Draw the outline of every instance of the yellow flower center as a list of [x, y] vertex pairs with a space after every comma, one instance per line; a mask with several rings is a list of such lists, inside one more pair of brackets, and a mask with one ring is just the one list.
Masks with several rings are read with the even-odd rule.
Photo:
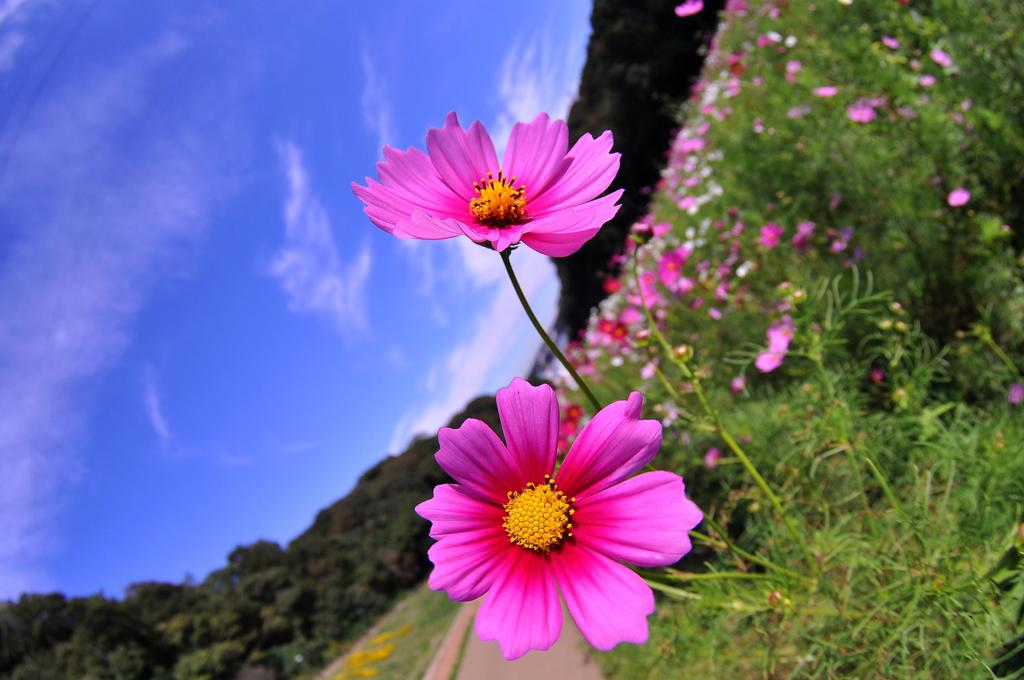
[[572, 507], [576, 498], [569, 498], [559, 490], [550, 475], [545, 475], [545, 482], [540, 485], [528, 483], [525, 489], [518, 492], [507, 492], [508, 501], [503, 507], [506, 513], [503, 522], [503, 527], [507, 534], [511, 543], [538, 552], [547, 552], [568, 537], [572, 537], [572, 524], [570, 520], [575, 511]]
[[526, 216], [525, 185], [515, 186], [516, 177], [507, 178], [500, 169], [496, 178], [489, 171], [487, 177], [473, 183], [477, 196], [470, 200], [469, 210], [480, 224], [496, 227], [503, 227], [524, 222]]

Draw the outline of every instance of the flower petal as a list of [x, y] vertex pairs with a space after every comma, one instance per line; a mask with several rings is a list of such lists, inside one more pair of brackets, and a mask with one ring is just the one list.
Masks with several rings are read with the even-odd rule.
[[558, 177], [541, 193], [531, 194], [527, 185], [528, 213], [535, 218], [540, 218], [551, 212], [579, 205], [595, 198], [608, 188], [618, 172], [620, 153], [610, 153], [613, 142], [612, 132], [607, 131], [595, 140], [588, 132], [579, 138], [565, 158], [571, 162], [563, 173]]
[[542, 195], [552, 182], [561, 177], [573, 161], [567, 157], [568, 143], [568, 127], [564, 121], [560, 120], [551, 121], [546, 113], [541, 113], [530, 123], [517, 122], [512, 128], [503, 160], [503, 169], [507, 176], [516, 178], [516, 183], [525, 185], [528, 197], [532, 194], [536, 196]]
[[567, 494], [580, 498], [594, 494], [627, 477], [651, 461], [661, 446], [662, 426], [657, 420], [642, 420], [642, 394], [633, 391], [628, 400], [615, 402], [600, 410], [583, 429], [573, 444], [556, 476], [559, 487]]
[[544, 475], [553, 473], [556, 453], [559, 423], [557, 400], [553, 390], [549, 385], [534, 386], [517, 376], [509, 386], [498, 391], [496, 398], [499, 416], [509, 452], [517, 461], [527, 480], [539, 483], [543, 481]]
[[570, 612], [580, 631], [590, 644], [603, 651], [608, 651], [620, 642], [645, 643], [648, 636], [647, 616], [655, 610], [654, 595], [642, 578], [626, 567], [599, 553], [577, 544], [566, 548], [552, 558], [551, 563], [560, 589]]
[[665, 471], [644, 473], [614, 485], [577, 503], [574, 518], [574, 534], [579, 545], [592, 548], [612, 558], [647, 567], [662, 566], [675, 563], [692, 549], [688, 533], [703, 520], [702, 512], [686, 497], [684, 484], [681, 476]]
[[507, 501], [507, 492], [519, 490], [525, 486], [526, 481], [515, 460], [495, 433], [483, 421], [468, 418], [458, 429], [442, 428], [438, 434], [440, 446], [435, 458], [440, 466], [461, 485], [460, 490], [467, 494], [485, 502], [501, 505]]
[[544, 556], [527, 550], [515, 549], [501, 569], [501, 574], [488, 592], [478, 612], [475, 626], [478, 636], [483, 640], [497, 640], [506, 659], [516, 659], [532, 649], [545, 650], [552, 646], [560, 634], [562, 625], [562, 611], [549, 561]]
[[409, 217], [417, 208], [439, 218], [469, 219], [468, 203], [455, 194], [442, 182], [429, 158], [421, 151], [411, 148], [404, 152], [387, 146], [383, 150], [385, 160], [377, 164], [380, 182], [367, 178], [365, 187], [353, 182], [351, 186], [355, 194], [365, 205], [364, 211], [379, 228], [394, 233], [397, 222]]
[[453, 191], [467, 202], [474, 196], [473, 182], [478, 181], [490, 171], [495, 173], [498, 168], [497, 158], [492, 140], [484, 128], [478, 121], [473, 123], [467, 131], [462, 128], [455, 113], [448, 114], [443, 128], [435, 128], [428, 131], [427, 140], [427, 147], [430, 159], [444, 183]]
[[503, 509], [490, 503], [484, 503], [463, 493], [458, 485], [444, 484], [435, 487], [433, 497], [417, 505], [414, 512], [431, 522], [430, 536], [436, 539], [449, 534], [484, 529], [490, 527], [501, 526], [504, 513]]
[[574, 253], [617, 213], [620, 207], [614, 203], [623, 195], [621, 189], [604, 197], [554, 213], [524, 225], [523, 242], [531, 248], [551, 257], [563, 257]]
[[433, 216], [421, 209], [415, 209], [410, 216], [401, 218], [395, 223], [392, 234], [398, 238], [407, 239], [440, 240], [454, 237], [464, 233], [464, 224], [458, 220]]
[[427, 582], [431, 589], [446, 591], [453, 601], [468, 601], [480, 597], [491, 588], [503, 565], [515, 548], [509, 541], [499, 522], [495, 527], [462, 532], [445, 536], [432, 545], [428, 551], [428, 557], [434, 565]]

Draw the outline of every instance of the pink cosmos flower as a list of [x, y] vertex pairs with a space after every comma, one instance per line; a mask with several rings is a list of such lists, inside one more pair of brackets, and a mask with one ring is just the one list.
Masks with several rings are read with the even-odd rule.
[[929, 74], [925, 74], [920, 77], [918, 81], [921, 86], [926, 87], [930, 87], [934, 86], [936, 82], [936, 78]]
[[969, 202], [971, 195], [967, 188], [959, 187], [950, 192], [947, 199], [948, 204], [952, 207], [959, 207], [964, 205]]
[[674, 8], [675, 14], [679, 17], [686, 17], [694, 15], [701, 12], [704, 8], [703, 0], [687, 0]]
[[1008, 392], [1008, 402], [1012, 405], [1018, 405], [1024, 402], [1024, 384], [1018, 383], [1012, 383]]
[[656, 375], [657, 367], [654, 362], [648, 362], [640, 369], [640, 375], [643, 380], [648, 380]]
[[868, 123], [876, 119], [877, 115], [874, 107], [865, 101], [861, 100], [849, 107], [847, 111], [849, 119], [860, 124]]
[[703, 459], [706, 467], [710, 469], [714, 469], [720, 464], [721, 454], [720, 450], [715, 447], [711, 447], [705, 454]]
[[775, 248], [779, 243], [785, 229], [776, 223], [769, 223], [761, 227], [758, 241], [761, 246], [770, 250]]
[[800, 252], [805, 252], [810, 249], [811, 239], [816, 227], [815, 223], [810, 221], [806, 221], [796, 224], [796, 232], [792, 240], [792, 243], [795, 249]]
[[377, 165], [380, 182], [366, 177], [366, 187], [353, 182], [352, 189], [365, 206], [364, 211], [375, 225], [397, 237], [435, 240], [464, 235], [477, 242], [488, 242], [499, 252], [520, 241], [547, 256], [562, 257], [574, 253], [617, 213], [621, 190], [597, 198], [610, 185], [619, 168], [619, 153], [612, 153], [612, 133], [606, 132], [596, 139], [586, 133], [569, 149], [567, 124], [561, 120], [552, 121], [543, 113], [530, 122], [514, 124], [500, 165], [491, 138], [479, 121], [463, 130], [455, 113], [448, 113], [444, 127], [428, 130], [425, 153], [412, 147], [405, 151], [384, 147], [384, 160]]
[[807, 104], [794, 106], [787, 111], [787, 117], [794, 119], [802, 118], [811, 112], [811, 107]]
[[894, 50], [900, 48], [900, 42], [896, 38], [886, 35], [882, 35], [881, 42], [888, 48]]
[[746, 386], [745, 376], [735, 376], [730, 382], [730, 389], [733, 394], [739, 394], [743, 392]]
[[943, 51], [938, 49], [935, 49], [930, 52], [930, 58], [942, 68], [949, 68], [954, 64], [951, 56]]
[[802, 63], [798, 60], [791, 60], [787, 62], [785, 69], [785, 79], [789, 82], [795, 82], [796, 74], [800, 72], [802, 68]]
[[677, 202], [678, 207], [682, 210], [688, 210], [696, 206], [697, 202], [696, 198], [692, 196], [685, 196]]
[[820, 86], [812, 90], [812, 94], [818, 97], [827, 98], [835, 96], [838, 92], [838, 88], [834, 86]]
[[680, 276], [683, 267], [692, 253], [691, 249], [685, 246], [680, 246], [664, 254], [660, 259], [658, 265], [659, 278], [664, 286], [673, 289]]
[[784, 357], [784, 353], [769, 351], [760, 352], [755, 361], [755, 365], [757, 369], [764, 373], [772, 372], [782, 364]]
[[767, 373], [776, 370], [782, 363], [795, 331], [795, 327], [789, 316], [785, 316], [770, 325], [767, 331], [768, 343], [768, 348], [757, 356], [755, 363], [756, 368], [762, 372]]
[[654, 594], [641, 577], [620, 562], [650, 567], [672, 564], [691, 550], [688, 532], [703, 520], [701, 512], [686, 496], [682, 477], [662, 470], [630, 477], [652, 460], [660, 448], [663, 426], [656, 420], [641, 420], [642, 396], [637, 392], [600, 410], [582, 429], [556, 473], [555, 468], [559, 418], [555, 392], [547, 385], [536, 387], [518, 378], [497, 393], [497, 406], [506, 444], [481, 420], [467, 419], [458, 429], [441, 429], [436, 461], [457, 483], [437, 485], [432, 498], [416, 506], [416, 512], [432, 523], [430, 535], [437, 540], [427, 554], [434, 566], [428, 582], [432, 589], [446, 591], [455, 602], [484, 598], [476, 618], [476, 631], [482, 640], [497, 640], [506, 659], [516, 659], [532, 649], [547, 649], [558, 639], [563, 621], [559, 590], [579, 630], [596, 649], [609, 650], [620, 642], [644, 643], [648, 636], [647, 616], [655, 610]]

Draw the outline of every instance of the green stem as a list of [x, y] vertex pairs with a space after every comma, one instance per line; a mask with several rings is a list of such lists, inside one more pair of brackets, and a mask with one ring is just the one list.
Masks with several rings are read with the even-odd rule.
[[709, 401], [699, 379], [685, 362], [677, 359], [670, 344], [658, 328], [643, 292], [638, 272], [637, 256], [633, 255], [632, 266], [635, 282], [638, 288], [650, 331], [660, 344], [666, 357], [676, 365], [683, 375], [693, 386], [694, 392], [708, 417], [712, 419], [715, 429], [728, 447], [739, 460], [780, 517], [791, 535], [797, 543], [811, 567], [817, 572], [817, 563], [801, 533], [786, 513], [781, 502], [738, 443], [725, 427], [718, 412]]
[[572, 376], [578, 386], [588, 399], [595, 412], [599, 411], [602, 407], [600, 403], [595, 397], [588, 386], [544, 329], [534, 313], [520, 285], [512, 267], [510, 259], [511, 253], [510, 247], [500, 253], [506, 271], [519, 300], [535, 329], [548, 348]]
[[739, 548], [731, 539], [726, 531], [707, 515], [703, 521], [719, 535], [718, 540], [699, 532], [691, 530], [689, 533], [691, 537], [705, 544], [718, 549], [724, 548], [732, 551], [739, 557], [747, 561], [784, 574], [792, 578], [808, 582], [814, 581], [789, 569], [781, 566], [766, 558]]
[[1015, 363], [1002, 349], [993, 339], [990, 332], [986, 332], [982, 335], [983, 340], [1008, 368], [1019, 375], [1024, 375], [1020, 368]]
[[692, 581], [733, 580], [760, 580], [773, 578], [770, 574], [762, 573], [738, 572], [703, 572], [699, 573], [675, 571], [676, 570], [666, 570], [665, 574], [669, 579], [687, 582]]

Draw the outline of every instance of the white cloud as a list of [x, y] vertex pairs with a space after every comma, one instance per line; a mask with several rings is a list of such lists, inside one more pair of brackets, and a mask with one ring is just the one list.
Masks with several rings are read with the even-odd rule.
[[27, 4], [27, 0], [3, 0], [0, 4], [0, 25], [2, 25], [8, 20], [14, 18], [15, 14], [23, 5]]
[[[529, 369], [540, 343], [521, 306], [509, 281], [500, 281], [471, 291], [478, 299], [490, 294], [492, 301], [475, 321], [471, 335], [427, 371], [424, 387], [432, 394], [425, 404], [406, 412], [395, 429], [388, 450], [395, 453], [403, 448], [411, 436], [419, 434], [433, 434], [473, 398], [503, 385], [513, 376]], [[531, 250], [519, 248], [513, 257], [517, 276], [527, 297], [542, 320], [552, 320], [557, 282], [553, 265], [547, 258]], [[503, 270], [498, 255], [492, 251], [489, 255], [492, 265], [503, 277]]]
[[[212, 92], [197, 91], [186, 112], [201, 119], [192, 127], [177, 120], [154, 129], [144, 146], [136, 145], [127, 153], [122, 142], [125, 128], [137, 132], [149, 112], [149, 97], [158, 85], [153, 73], [186, 47], [181, 37], [169, 33], [155, 43], [78, 77], [39, 102], [10, 149], [8, 171], [0, 180], [0, 217], [8, 244], [0, 271], [0, 472], [0, 598], [51, 586], [39, 561], [60, 546], [52, 525], [70, 485], [84, 472], [77, 445], [86, 430], [96, 380], [115, 364], [131, 340], [136, 317], [156, 281], [202, 235], [216, 199], [222, 195], [230, 169], [216, 160], [228, 155], [203, 140], [234, 138], [206, 116]], [[217, 101], [227, 101], [230, 91], [217, 90]], [[17, 3], [6, 3], [2, 11], [11, 12]]]
[[10, 32], [0, 35], [0, 72], [6, 71], [13, 66], [15, 57], [17, 52], [26, 42], [24, 35], [18, 32]]
[[520, 37], [514, 41], [504, 56], [498, 75], [498, 98], [502, 109], [493, 128], [495, 141], [503, 147], [498, 150], [500, 154], [513, 124], [518, 121], [528, 121], [543, 111], [555, 118], [565, 118], [578, 90], [579, 79], [586, 56], [586, 25], [568, 33], [559, 32], [556, 37], [547, 31], [540, 31], [525, 39]]
[[350, 339], [354, 333], [368, 330], [366, 310], [366, 285], [372, 263], [370, 247], [365, 244], [350, 264], [343, 263], [334, 242], [331, 223], [324, 208], [312, 190], [301, 152], [293, 143], [285, 141], [277, 145], [288, 184], [288, 193], [284, 208], [286, 244], [270, 264], [270, 273], [278, 279], [288, 298], [289, 309], [296, 312], [322, 314], [330, 319], [343, 338]]
[[163, 411], [161, 398], [159, 393], [155, 371], [152, 366], [147, 365], [143, 370], [142, 385], [142, 394], [143, 404], [152, 427], [162, 443], [165, 444], [171, 440], [172, 434]]
[[426, 303], [436, 326], [445, 328], [448, 324], [448, 317], [438, 294], [438, 283], [449, 278], [445, 271], [438, 269], [434, 254], [439, 254], [443, 258], [445, 253], [455, 246], [449, 241], [430, 242], [413, 239], [397, 239], [393, 242], [415, 271], [418, 285], [416, 292]]
[[387, 84], [380, 72], [366, 43], [361, 46], [360, 55], [364, 78], [364, 87], [361, 99], [361, 109], [364, 122], [370, 130], [377, 135], [378, 143], [378, 149], [382, 149], [386, 145], [393, 144], [396, 137], [394, 126], [394, 119]]
[[[0, 75], [13, 67], [17, 53], [28, 41], [24, 28], [25, 21], [29, 13], [23, 9], [28, 6], [27, 0], [0, 0]], [[37, 1], [36, 6], [40, 5]]]

